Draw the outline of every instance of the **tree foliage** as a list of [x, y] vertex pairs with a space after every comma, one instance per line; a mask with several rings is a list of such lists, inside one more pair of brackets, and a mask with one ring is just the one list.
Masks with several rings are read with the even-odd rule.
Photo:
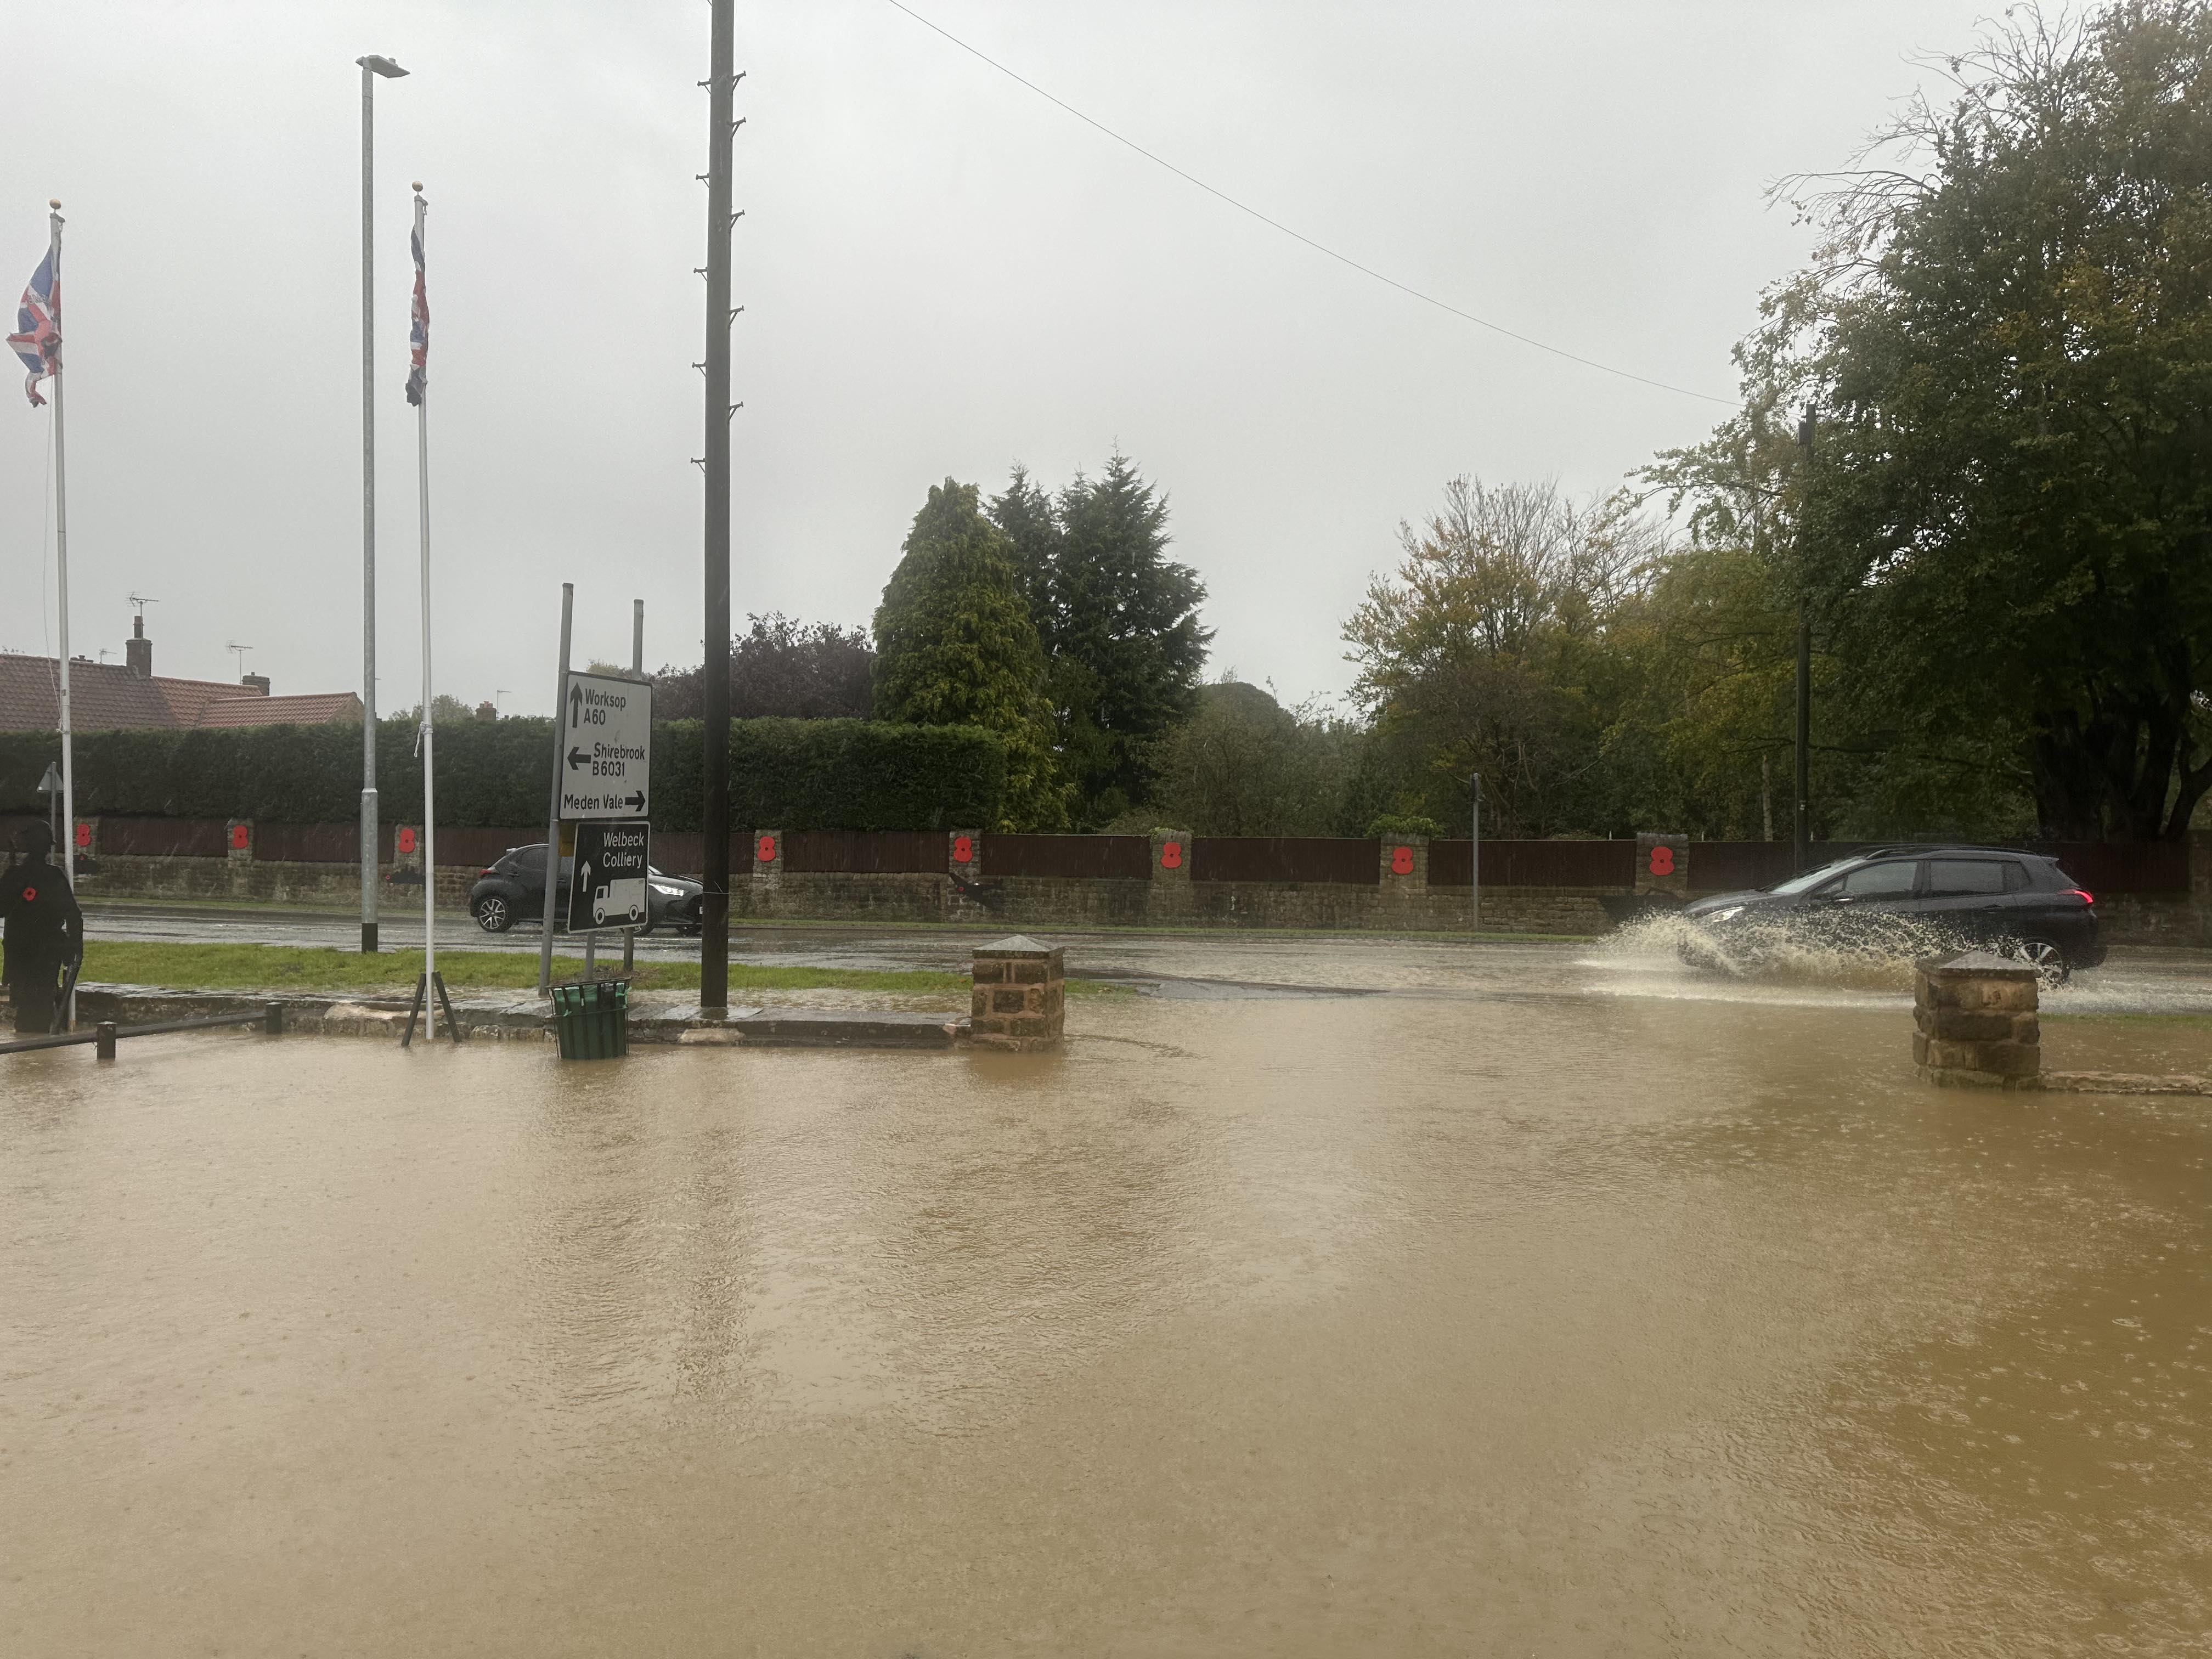
[[[1742, 348], [1747, 408], [1698, 450], [1664, 459], [1659, 475], [1693, 503], [1707, 542], [1741, 541], [1746, 501], [1779, 495], [1802, 533], [1768, 560], [1774, 586], [1805, 595], [1832, 674], [1820, 718], [1903, 781], [1945, 777], [1968, 799], [2027, 790], [2045, 833], [2063, 837], [2179, 836], [2212, 781], [2212, 9], [2202, 0], [2126, 0], [2077, 25], [2021, 13], [1948, 65], [1949, 99], [1913, 103], [1857, 167], [1809, 203], [1826, 234], [1820, 261], [1767, 298], [1765, 326]], [[1821, 410], [1813, 467], [1801, 477], [1776, 410], [1801, 401]]]
[[1066, 794], [1054, 754], [1044, 655], [1004, 533], [981, 514], [975, 486], [950, 479], [934, 487], [916, 518], [875, 617], [874, 708], [882, 720], [921, 725], [974, 725], [996, 734], [1006, 747], [1006, 786], [1001, 821], [988, 827], [1024, 830], [1059, 829], [1066, 822]]
[[1079, 818], [1091, 825], [1112, 818], [1151, 792], [1152, 746], [1192, 711], [1211, 634], [1198, 617], [1206, 590], [1193, 569], [1166, 557], [1168, 507], [1127, 457], [1116, 453], [1097, 479], [1079, 477], [1054, 499], [1018, 466], [1007, 490], [991, 502], [991, 518], [1006, 535], [1048, 661], [1046, 684], [1062, 769], [1076, 787]]
[[1358, 672], [1353, 696], [1376, 724], [1376, 752], [1366, 759], [1381, 795], [1375, 810], [1416, 813], [1453, 823], [1468, 821], [1472, 775], [1482, 774], [1486, 806], [1500, 836], [1538, 835], [1587, 829], [1600, 796], [1595, 778], [1611, 709], [1608, 683], [1621, 678], [1611, 631], [1650, 580], [1657, 539], [1625, 498], [1577, 503], [1549, 484], [1491, 484], [1463, 477], [1446, 485], [1443, 506], [1419, 526], [1401, 526], [1401, 557], [1395, 574], [1376, 579], [1344, 631]]
[[[729, 662], [730, 708], [733, 718], [865, 719], [872, 714], [873, 653], [865, 629], [822, 622], [807, 623], [775, 612], [747, 616], [748, 631], [732, 638]], [[686, 669], [663, 668], [656, 678], [656, 714], [669, 720], [698, 719], [702, 716], [702, 665]]]
[[1346, 821], [1342, 798], [1360, 734], [1346, 723], [1304, 708], [1285, 708], [1267, 690], [1229, 679], [1200, 687], [1192, 716], [1161, 741], [1151, 760], [1157, 786], [1146, 818], [1207, 836], [1332, 835], [1357, 833]]

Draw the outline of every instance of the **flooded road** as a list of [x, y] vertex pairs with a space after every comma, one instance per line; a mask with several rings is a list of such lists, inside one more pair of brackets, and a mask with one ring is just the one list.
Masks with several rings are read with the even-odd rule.
[[[224, 1033], [139, 1039], [104, 1069], [79, 1049], [10, 1057], [0, 1085], [0, 1647], [27, 1654], [679, 1655], [2199, 1654], [2212, 1626], [2212, 1101], [1939, 1093], [1911, 1078], [1906, 993], [1889, 984], [1729, 986], [1633, 951], [1227, 939], [1085, 946], [1083, 963], [1199, 991], [1075, 1003], [1066, 1052], [1048, 1056], [666, 1050], [592, 1068], [513, 1044], [437, 1049]], [[2212, 975], [2180, 957], [2121, 961], [2047, 1004], [2052, 1066], [2212, 1072]]]

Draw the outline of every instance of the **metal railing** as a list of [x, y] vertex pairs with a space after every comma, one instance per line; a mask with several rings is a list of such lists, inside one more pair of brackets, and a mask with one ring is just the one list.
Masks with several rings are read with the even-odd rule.
[[94, 1047], [96, 1060], [114, 1060], [119, 1039], [191, 1030], [257, 1025], [270, 1035], [281, 1035], [284, 1028], [283, 1002], [270, 1001], [254, 1012], [192, 1017], [124, 1026], [112, 1021], [100, 1022], [91, 1029], [15, 1039], [0, 1043], [0, 1054], [89, 1044]]

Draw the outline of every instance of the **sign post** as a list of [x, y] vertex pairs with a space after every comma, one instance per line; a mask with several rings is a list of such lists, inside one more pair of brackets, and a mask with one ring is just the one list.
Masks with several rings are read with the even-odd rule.
[[[538, 982], [539, 994], [550, 994], [556, 894], [566, 832], [574, 836], [567, 930], [583, 933], [594, 956], [597, 929], [641, 927], [648, 919], [649, 811], [653, 687], [641, 678], [570, 671], [568, 665], [573, 620], [573, 584], [563, 584], [560, 691], [555, 720], [556, 744], [547, 842], [544, 905]], [[634, 656], [641, 642], [641, 603], [634, 611]]]
[[551, 780], [543, 908], [543, 925], [538, 990], [540, 995], [550, 997], [552, 949], [556, 914], [556, 884], [559, 878], [560, 833], [562, 819], [564, 729], [560, 714], [568, 688], [573, 621], [574, 585], [564, 582], [562, 586], [562, 605], [559, 639], [559, 675], [556, 683], [556, 716], [553, 725], [555, 748]]

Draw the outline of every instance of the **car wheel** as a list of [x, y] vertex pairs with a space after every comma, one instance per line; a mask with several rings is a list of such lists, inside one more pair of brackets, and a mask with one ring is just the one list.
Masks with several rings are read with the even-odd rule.
[[2070, 977], [2071, 965], [2061, 947], [2050, 940], [2033, 938], [2021, 940], [2017, 949], [2017, 956], [2037, 969], [2042, 983], [2046, 988], [2056, 988], [2067, 983]]
[[506, 897], [498, 894], [489, 894], [479, 899], [474, 908], [474, 917], [481, 929], [489, 933], [500, 933], [507, 931], [514, 925], [514, 918], [511, 906]]

